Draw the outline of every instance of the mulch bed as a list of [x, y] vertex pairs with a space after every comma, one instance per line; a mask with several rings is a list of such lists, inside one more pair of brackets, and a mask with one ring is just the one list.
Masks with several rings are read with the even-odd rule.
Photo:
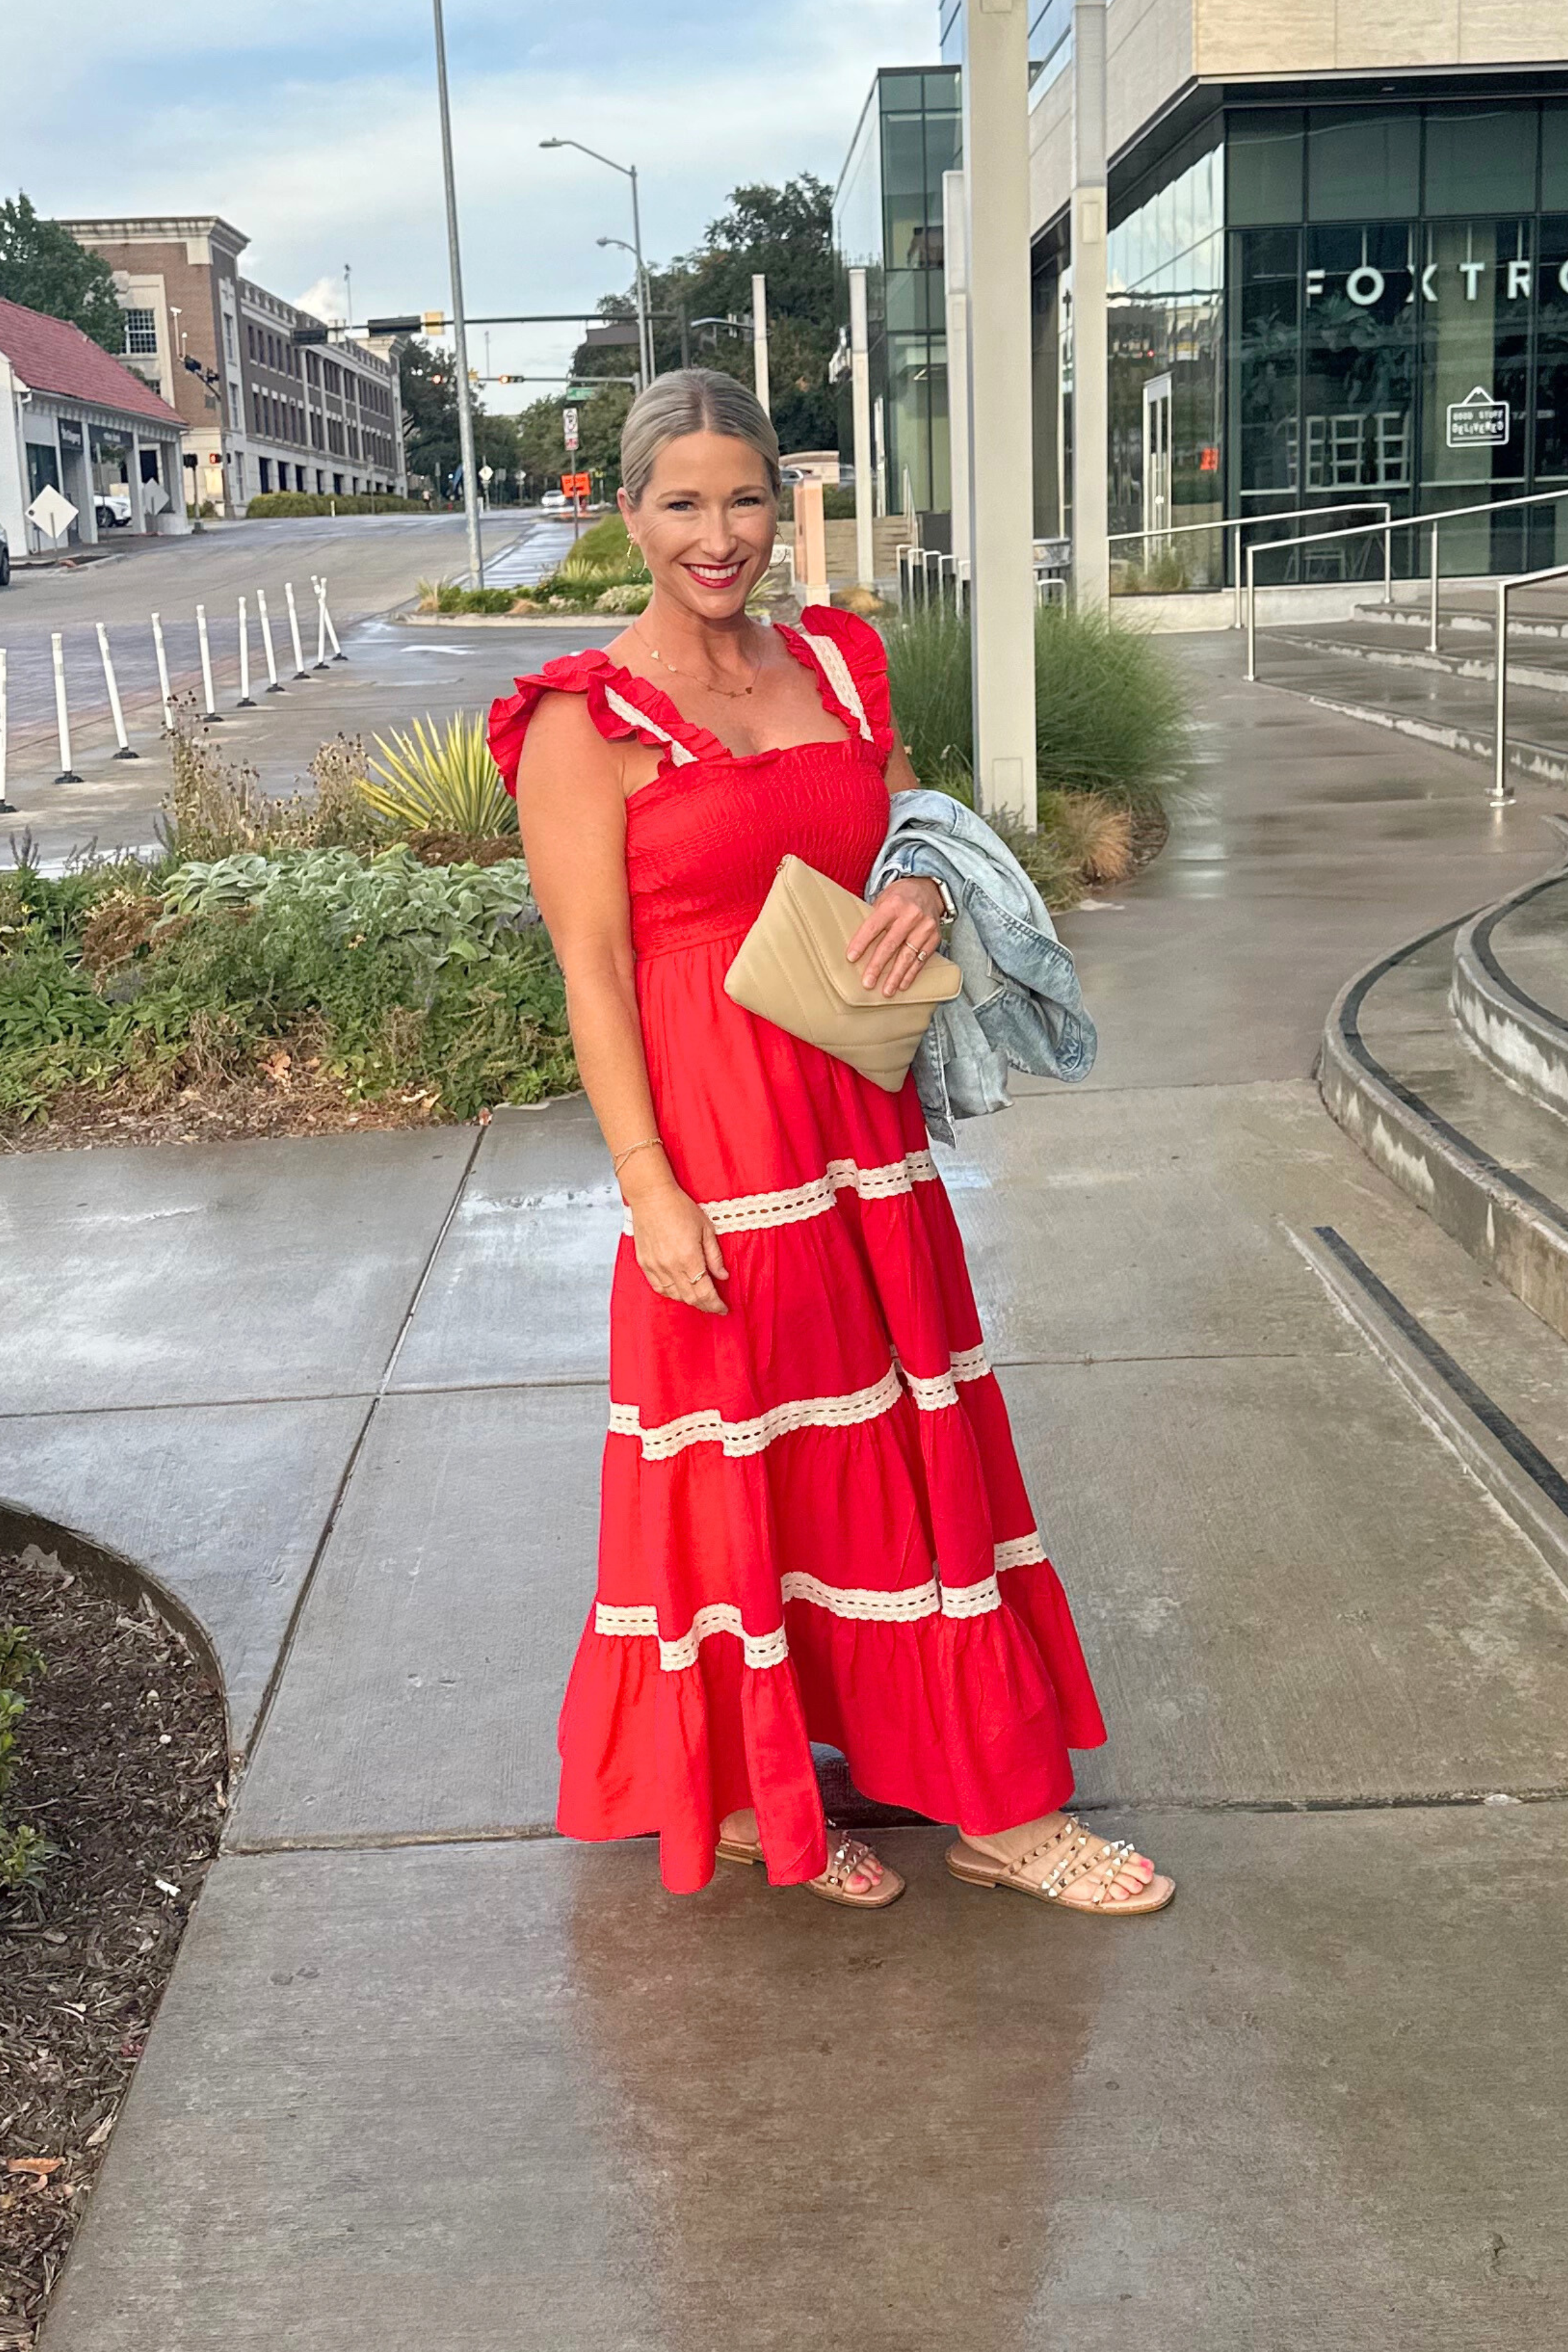
[[286, 1091], [261, 1078], [187, 1088], [175, 1101], [152, 1108], [139, 1105], [133, 1097], [80, 1090], [54, 1097], [47, 1120], [0, 1120], [0, 1158], [15, 1153], [124, 1145], [196, 1143], [424, 1127], [439, 1123], [430, 1096], [416, 1092], [375, 1101], [356, 1099], [333, 1084], [298, 1083]]
[[5, 1801], [7, 1821], [33, 1824], [57, 1850], [36, 1886], [0, 1899], [0, 2352], [32, 2352], [38, 2321], [89, 2194], [110, 2133], [174, 1961], [186, 1920], [215, 1852], [226, 1798], [227, 1759], [223, 1706], [205, 1669], [150, 1608], [121, 1605], [32, 1545], [20, 1556], [0, 1556], [0, 1620], [26, 1627], [47, 1666], [26, 1685], [26, 1711], [16, 1727], [16, 1771]]

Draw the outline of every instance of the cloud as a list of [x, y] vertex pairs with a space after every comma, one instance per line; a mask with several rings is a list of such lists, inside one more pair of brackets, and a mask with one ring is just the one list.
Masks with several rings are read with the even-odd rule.
[[[239, 12], [185, 0], [152, 0], [132, 15], [105, 0], [78, 0], [70, 43], [43, 43], [11, 26], [0, 34], [0, 65], [8, 90], [10, 173], [47, 213], [221, 212], [252, 239], [240, 267], [267, 287], [310, 286], [300, 307], [340, 316], [342, 262], [350, 261], [360, 317], [448, 306], [449, 285], [428, 11], [393, 12], [373, 0], [274, 0], [267, 10]], [[569, 136], [639, 164], [644, 250], [653, 262], [691, 248], [737, 184], [811, 171], [836, 179], [876, 66], [933, 59], [936, 49], [936, 0], [799, 0], [785, 13], [767, 0], [587, 0], [571, 11], [514, 0], [447, 0], [454, 127], [468, 315], [591, 311], [601, 292], [624, 284], [624, 257], [594, 239], [632, 234], [628, 182], [571, 150], [541, 151], [540, 139]], [[568, 322], [491, 329], [491, 367], [509, 373], [564, 373], [579, 329]], [[116, 92], [115, 137], [94, 143], [67, 135], [108, 87]]]
[[341, 278], [322, 276], [305, 293], [294, 298], [295, 306], [325, 322], [337, 323], [344, 319], [345, 289]]

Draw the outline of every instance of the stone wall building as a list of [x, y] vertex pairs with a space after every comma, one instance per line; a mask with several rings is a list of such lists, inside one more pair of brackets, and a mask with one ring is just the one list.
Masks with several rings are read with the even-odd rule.
[[114, 269], [125, 311], [125, 358], [182, 414], [187, 480], [221, 513], [241, 513], [257, 492], [291, 490], [328, 496], [407, 492], [402, 415], [392, 346], [339, 333], [326, 345], [300, 345], [297, 333], [320, 333], [321, 321], [242, 276], [238, 264], [249, 239], [218, 215], [67, 220], [61, 224]]

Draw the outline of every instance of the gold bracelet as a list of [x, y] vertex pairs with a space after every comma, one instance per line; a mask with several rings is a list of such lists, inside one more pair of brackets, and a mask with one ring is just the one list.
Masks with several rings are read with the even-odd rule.
[[612, 1161], [612, 1173], [618, 1173], [623, 1160], [638, 1150], [647, 1148], [663, 1148], [661, 1137], [653, 1136], [635, 1142], [614, 1156]]

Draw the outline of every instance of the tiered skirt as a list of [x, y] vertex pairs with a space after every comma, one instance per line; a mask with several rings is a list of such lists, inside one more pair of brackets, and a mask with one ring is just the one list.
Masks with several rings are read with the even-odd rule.
[[638, 968], [644, 1041], [656, 1109], [678, 1181], [708, 1211], [725, 1255], [724, 1318], [655, 1295], [639, 1269], [627, 1220], [612, 1283], [609, 1428], [604, 1445], [598, 1590], [561, 1710], [559, 1829], [591, 1840], [658, 1832], [665, 1885], [694, 1892], [711, 1877], [718, 1823], [728, 1811], [754, 1804], [770, 1879], [797, 1884], [826, 1866], [825, 1832], [810, 1743], [838, 1748], [864, 1794], [984, 1835], [1054, 1811], [1072, 1790], [1070, 1748], [1098, 1746], [1105, 1733], [1065, 1595], [1044, 1551], [982, 1335], [953, 1210], [932, 1158], [913, 1080], [896, 1097], [730, 1003], [721, 991], [733, 940], [655, 956]]

